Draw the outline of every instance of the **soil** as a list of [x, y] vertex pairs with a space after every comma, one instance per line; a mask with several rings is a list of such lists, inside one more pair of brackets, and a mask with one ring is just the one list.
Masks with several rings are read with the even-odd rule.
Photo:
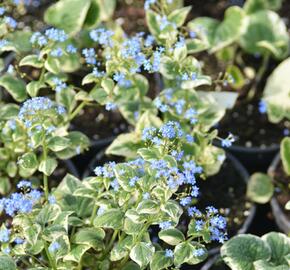
[[288, 218], [290, 221], [290, 212], [285, 210], [285, 205], [290, 199], [290, 176], [287, 176], [284, 171], [283, 168], [282, 162], [279, 162], [278, 166], [274, 172], [273, 174], [273, 178], [275, 186], [275, 196], [280, 206], [284, 213]]
[[205, 180], [200, 180], [198, 184], [200, 188], [200, 200], [197, 205], [199, 209], [203, 209], [207, 206], [211, 205], [219, 209], [220, 213], [227, 218], [228, 235], [230, 237], [234, 236], [241, 227], [249, 214], [249, 211], [252, 205], [251, 203], [247, 201], [245, 197], [246, 191], [246, 184], [240, 173], [234, 166], [232, 162], [228, 158], [224, 163], [220, 171], [217, 175], [210, 177]]
[[119, 112], [115, 111], [107, 111], [103, 108], [93, 106], [95, 107], [88, 107], [84, 108], [78, 116], [72, 121], [71, 125], [71, 129], [80, 131], [87, 135], [91, 140], [97, 140], [102, 138], [106, 138], [118, 135], [119, 134], [128, 131], [128, 125], [124, 119]]
[[276, 145], [283, 139], [284, 135], [284, 130], [286, 129], [290, 130], [290, 121], [284, 121], [278, 124], [273, 124], [269, 122], [266, 114], [261, 114], [258, 109], [258, 102], [249, 103], [245, 101], [238, 101], [235, 107], [230, 111], [228, 111], [226, 115], [218, 125], [219, 133], [221, 137], [227, 137], [230, 131], [235, 136], [237, 141], [236, 144], [241, 146], [250, 147], [256, 147], [265, 148]]

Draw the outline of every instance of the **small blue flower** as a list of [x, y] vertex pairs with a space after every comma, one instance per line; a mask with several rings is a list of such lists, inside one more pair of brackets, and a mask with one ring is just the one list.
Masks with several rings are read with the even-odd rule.
[[169, 249], [166, 249], [165, 252], [165, 257], [172, 258], [174, 257], [174, 253], [173, 250]]
[[32, 186], [31, 182], [24, 180], [22, 180], [17, 184], [17, 188], [21, 189], [21, 188], [25, 189], [32, 188]]
[[10, 27], [13, 29], [15, 29], [17, 27], [17, 23], [12, 17], [6, 16], [4, 18], [4, 22]]
[[54, 57], [58, 57], [57, 58], [62, 56], [63, 54], [63, 52], [61, 48], [59, 47], [55, 49], [50, 52], [50, 55]]
[[231, 147], [233, 142], [235, 142], [234, 136], [230, 133], [228, 137], [224, 139], [222, 139], [221, 143], [222, 147], [227, 147], [225, 148]]
[[170, 221], [165, 221], [160, 223], [159, 224], [159, 228], [162, 230], [167, 229], [171, 227], [172, 227], [172, 225]]
[[204, 249], [200, 248], [193, 251], [193, 256], [198, 257], [203, 256], [205, 253]]
[[4, 243], [9, 242], [11, 231], [6, 228], [1, 228], [0, 231], [0, 242]]
[[56, 241], [52, 243], [51, 244], [48, 249], [50, 253], [54, 253], [58, 251], [61, 247], [61, 245], [57, 242]]
[[66, 49], [67, 53], [74, 54], [77, 52], [77, 48], [75, 48], [72, 44], [68, 44], [70, 45], [67, 45]]
[[109, 102], [107, 103], [106, 104], [105, 108], [107, 111], [116, 110], [117, 109], [117, 105], [115, 103]]
[[68, 37], [64, 31], [65, 30], [54, 29], [56, 28], [50, 28], [45, 31], [45, 34], [48, 38], [49, 39], [53, 41], [57, 41], [62, 42], [66, 41], [68, 38]]
[[261, 100], [259, 103], [259, 111], [261, 114], [265, 114], [267, 111], [267, 105], [265, 101]]
[[83, 48], [82, 53], [85, 57], [85, 60], [87, 64], [95, 65], [97, 63], [96, 58], [96, 54], [94, 48], [92, 48], [86, 49], [88, 48], [84, 49]]
[[188, 205], [192, 202], [192, 199], [189, 195], [188, 197], [183, 198], [180, 200], [180, 204], [183, 206], [187, 206]]
[[4, 7], [0, 7], [0, 16], [1, 16], [5, 13], [6, 9]]
[[56, 199], [54, 195], [49, 195], [48, 200], [49, 204], [53, 205], [54, 204], [56, 203]]

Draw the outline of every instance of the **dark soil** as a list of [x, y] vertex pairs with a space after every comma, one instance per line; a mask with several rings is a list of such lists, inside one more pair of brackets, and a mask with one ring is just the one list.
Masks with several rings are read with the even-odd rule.
[[107, 138], [128, 131], [128, 125], [124, 119], [119, 112], [115, 111], [107, 111], [103, 108], [99, 107], [86, 107], [73, 121], [71, 124], [71, 129], [81, 131], [85, 134], [92, 140], [97, 140], [101, 138]]
[[249, 209], [251, 208], [252, 204], [246, 200], [245, 196], [246, 192], [246, 184], [239, 171], [238, 172], [231, 161], [227, 159], [224, 163], [220, 171], [217, 175], [210, 177], [204, 181], [200, 180], [198, 184], [200, 188], [200, 201], [198, 202], [198, 206], [201, 210], [207, 206], [211, 205], [219, 209], [220, 213], [227, 218], [228, 225], [227, 225], [229, 237], [234, 236], [241, 227], [249, 214]]
[[231, 111], [228, 111], [226, 115], [219, 124], [218, 127], [221, 137], [227, 137], [229, 132], [235, 135], [237, 140], [236, 144], [241, 146], [250, 147], [255, 147], [253, 146], [264, 148], [271, 146], [276, 145], [283, 139], [284, 135], [284, 130], [286, 129], [290, 130], [290, 121], [285, 121], [278, 124], [273, 124], [269, 122], [266, 114], [261, 114], [259, 111], [257, 102], [250, 103], [243, 101], [239, 101], [236, 105]]
[[290, 176], [287, 176], [284, 171], [283, 168], [282, 162], [280, 162], [277, 167], [273, 174], [273, 178], [275, 186], [275, 196], [280, 206], [284, 213], [288, 218], [290, 221], [290, 212], [285, 210], [285, 206], [286, 204], [290, 199]]

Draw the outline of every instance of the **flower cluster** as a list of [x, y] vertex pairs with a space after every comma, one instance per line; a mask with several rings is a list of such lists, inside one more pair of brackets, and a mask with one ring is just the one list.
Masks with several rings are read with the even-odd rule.
[[18, 183], [17, 187], [23, 191], [14, 193], [8, 198], [2, 198], [0, 201], [0, 208], [2, 213], [4, 211], [7, 215], [12, 216], [16, 215], [18, 213], [26, 214], [31, 212], [33, 208], [34, 205], [40, 201], [42, 197], [42, 193], [36, 189], [32, 189], [31, 187], [31, 183], [27, 181], [22, 181]]

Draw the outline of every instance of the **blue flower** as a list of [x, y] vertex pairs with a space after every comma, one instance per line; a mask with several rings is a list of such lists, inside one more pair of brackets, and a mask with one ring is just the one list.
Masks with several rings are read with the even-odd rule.
[[0, 7], [0, 16], [1, 16], [5, 13], [6, 9], [4, 7]]
[[6, 16], [4, 18], [4, 22], [10, 27], [13, 29], [15, 29], [17, 27], [17, 23], [12, 17]]
[[202, 215], [201, 211], [194, 206], [193, 207], [189, 207], [187, 211], [188, 211], [188, 215], [191, 217], [201, 217]]
[[144, 9], [147, 10], [151, 7], [149, 6], [152, 5], [156, 3], [156, 0], [146, 0], [144, 4]]
[[159, 224], [159, 228], [162, 230], [167, 229], [171, 227], [172, 227], [172, 225], [170, 221], [165, 221], [160, 223]]
[[96, 54], [94, 48], [90, 48], [88, 49], [86, 48], [82, 50], [82, 54], [85, 56], [85, 60], [87, 64], [95, 65], [97, 63], [96, 58]]
[[174, 252], [170, 249], [166, 249], [165, 252], [165, 257], [169, 257], [170, 258], [174, 257]]
[[103, 28], [99, 28], [101, 29], [97, 29], [90, 31], [90, 35], [91, 39], [103, 46], [106, 47], [111, 47], [113, 46], [113, 42], [112, 39], [111, 39], [114, 34], [114, 32], [110, 30], [107, 30]]
[[57, 242], [56, 241], [52, 243], [51, 244], [48, 249], [50, 253], [54, 253], [58, 251], [61, 247], [61, 245]]
[[21, 188], [25, 189], [32, 188], [32, 186], [31, 182], [24, 180], [20, 181], [17, 185], [17, 188], [21, 189]]
[[59, 47], [55, 49], [50, 52], [50, 55], [54, 57], [60, 57], [64, 54], [63, 53], [62, 49]]
[[117, 109], [117, 105], [115, 103], [109, 102], [107, 103], [106, 104], [105, 108], [107, 111], [116, 110]]
[[151, 47], [153, 44], [154, 43], [155, 39], [152, 35], [148, 35], [145, 40], [144, 42], [144, 46], [147, 47]]
[[25, 242], [22, 238], [18, 237], [16, 239], [15, 237], [14, 243], [19, 245], [24, 243]]
[[77, 48], [75, 48], [72, 44], [68, 44], [70, 45], [67, 45], [66, 50], [68, 53], [73, 54], [77, 52]]
[[261, 114], [265, 114], [267, 111], [267, 105], [265, 101], [261, 100], [259, 103], [259, 111]]
[[222, 147], [227, 147], [225, 148], [231, 147], [233, 142], [235, 141], [234, 136], [230, 133], [228, 137], [224, 139], [222, 139], [221, 143]]
[[53, 41], [57, 41], [62, 42], [66, 41], [68, 37], [64, 31], [65, 30], [54, 29], [56, 28], [50, 28], [45, 31], [45, 34], [48, 38], [49, 39]]
[[49, 204], [53, 205], [54, 204], [56, 203], [56, 199], [54, 195], [49, 195], [48, 200]]
[[191, 204], [192, 200], [193, 199], [189, 196], [184, 198], [183, 197], [180, 201], [180, 204], [183, 206], [187, 206], [187, 205]]
[[193, 256], [198, 257], [203, 256], [205, 253], [204, 249], [200, 248], [193, 251]]
[[9, 242], [11, 231], [6, 228], [1, 228], [0, 231], [0, 242], [4, 243]]

